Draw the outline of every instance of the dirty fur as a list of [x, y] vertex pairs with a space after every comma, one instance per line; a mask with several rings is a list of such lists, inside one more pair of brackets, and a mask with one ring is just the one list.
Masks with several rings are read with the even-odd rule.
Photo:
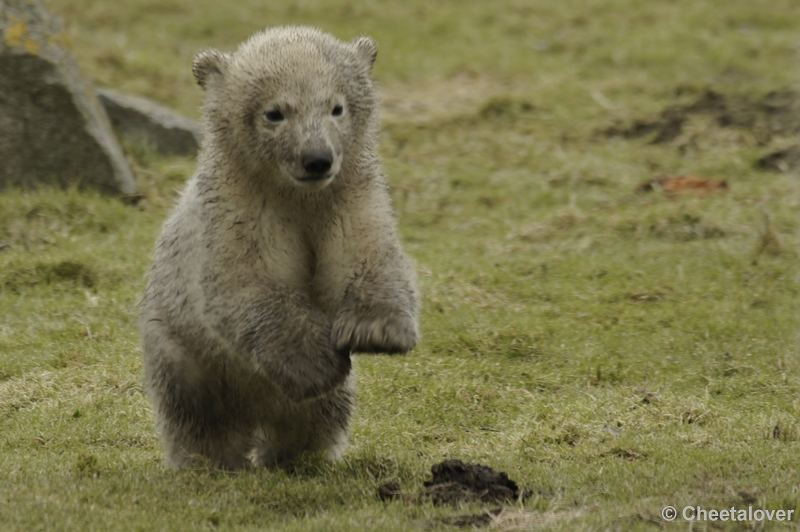
[[346, 446], [354, 398], [350, 352], [405, 353], [418, 343], [418, 294], [413, 264], [402, 252], [377, 151], [379, 103], [370, 76], [377, 49], [373, 40], [365, 36], [346, 43], [310, 27], [281, 27], [257, 33], [231, 54], [205, 49], [194, 59], [193, 74], [207, 95], [203, 110], [205, 135], [196, 175], [191, 179], [161, 235], [142, 304], [142, 330], [146, 389], [152, 402], [168, 465], [178, 469], [200, 456], [225, 469], [278, 464], [304, 451], [325, 452], [328, 459], [338, 459]]

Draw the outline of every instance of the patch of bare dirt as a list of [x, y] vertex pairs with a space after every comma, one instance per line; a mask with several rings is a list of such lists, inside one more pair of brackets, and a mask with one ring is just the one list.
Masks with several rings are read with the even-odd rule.
[[[663, 110], [658, 117], [647, 119], [637, 119], [627, 124], [620, 122], [600, 132], [609, 137], [619, 136], [630, 139], [649, 138], [649, 144], [667, 144], [679, 138], [687, 130], [690, 119], [696, 116], [703, 116], [718, 128], [736, 130], [749, 133], [758, 145], [767, 148], [775, 139], [784, 138], [783, 146], [778, 149], [772, 148], [756, 162], [756, 166], [767, 171], [786, 172], [800, 167], [800, 137], [795, 142], [791, 138], [800, 136], [800, 94], [792, 90], [773, 91], [761, 97], [741, 94], [725, 94], [712, 90], [706, 90], [701, 96], [689, 103], [671, 105]], [[696, 135], [677, 147], [683, 152], [696, 146], [698, 140]], [[790, 138], [792, 145], [785, 147], [786, 136]]]
[[627, 138], [638, 138], [650, 136], [650, 144], [661, 144], [670, 142], [680, 136], [689, 118], [694, 115], [704, 115], [711, 116], [719, 127], [744, 129], [750, 131], [763, 146], [769, 143], [773, 137], [781, 135], [792, 135], [800, 133], [800, 97], [792, 90], [773, 91], [762, 97], [755, 97], [747, 95], [728, 95], [712, 90], [706, 90], [694, 103], [670, 105], [655, 119], [638, 119], [629, 124], [615, 124], [602, 132], [609, 137], [620, 136]]

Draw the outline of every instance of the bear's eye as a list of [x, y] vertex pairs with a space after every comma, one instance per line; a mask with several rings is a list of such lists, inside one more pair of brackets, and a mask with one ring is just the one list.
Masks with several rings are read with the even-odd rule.
[[332, 115], [335, 116], [341, 116], [343, 113], [343, 106], [341, 105], [337, 105], [333, 107]]
[[266, 112], [266, 118], [271, 122], [279, 122], [283, 121], [285, 117], [284, 116], [279, 110], [272, 110]]

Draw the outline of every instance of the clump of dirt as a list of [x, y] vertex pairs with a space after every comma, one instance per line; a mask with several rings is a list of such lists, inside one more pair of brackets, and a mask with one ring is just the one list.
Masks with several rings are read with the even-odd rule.
[[379, 487], [378, 494], [382, 501], [397, 500], [421, 502], [429, 500], [438, 505], [466, 503], [474, 502], [495, 503], [506, 501], [524, 500], [532, 495], [531, 490], [521, 490], [513, 480], [509, 479], [507, 473], [494, 471], [492, 468], [478, 464], [465, 463], [460, 460], [449, 460], [432, 466], [433, 479], [424, 483], [424, 487], [419, 496], [415, 498], [403, 493], [398, 482], [389, 482]]
[[760, 144], [767, 145], [774, 136], [800, 134], [800, 96], [792, 90], [773, 91], [760, 98], [747, 95], [727, 95], [711, 90], [707, 90], [695, 101], [688, 104], [678, 104], [670, 106], [663, 110], [659, 117], [649, 120], [639, 119], [628, 125], [618, 124], [604, 130], [604, 134], [609, 137], [620, 136], [627, 138], [639, 138], [652, 135], [651, 144], [660, 144], [669, 142], [680, 136], [687, 121], [693, 115], [709, 115], [714, 118], [719, 127], [744, 129], [752, 132]]
[[526, 492], [521, 492], [516, 483], [504, 472], [497, 472], [490, 468], [479, 464], [464, 463], [460, 460], [449, 460], [432, 466], [433, 480], [424, 483], [425, 489], [425, 496], [429, 497], [435, 504], [456, 504], [460, 502], [498, 502], [517, 499], [525, 496]]
[[663, 191], [664, 194], [671, 197], [679, 195], [691, 195], [704, 196], [714, 192], [727, 192], [730, 188], [725, 180], [706, 179], [695, 176], [687, 175], [686, 176], [670, 177], [662, 177], [651, 180], [642, 184], [637, 187], [637, 191], [644, 192]]

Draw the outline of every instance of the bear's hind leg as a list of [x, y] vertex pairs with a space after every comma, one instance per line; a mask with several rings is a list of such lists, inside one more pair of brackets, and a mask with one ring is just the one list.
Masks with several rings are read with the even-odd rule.
[[193, 463], [198, 459], [207, 459], [213, 466], [228, 470], [236, 470], [252, 466], [248, 455], [252, 445], [252, 440], [250, 434], [244, 434], [239, 431], [231, 430], [226, 431], [217, 427], [210, 427], [201, 433], [193, 432], [183, 427], [176, 428], [164, 422], [161, 426], [161, 438], [165, 446], [167, 466], [178, 469]]
[[190, 464], [198, 457], [205, 457], [215, 466], [227, 469], [239, 469], [250, 465], [249, 453], [252, 448], [252, 434], [253, 426], [238, 394], [228, 383], [224, 372], [219, 368], [204, 368], [179, 342], [175, 340], [158, 325], [154, 324], [145, 331], [143, 346], [145, 355], [145, 384], [156, 414], [156, 424], [165, 448], [167, 464], [175, 470]]
[[268, 412], [255, 434], [255, 448], [254, 463], [258, 466], [279, 466], [304, 452], [326, 452], [325, 459], [331, 461], [340, 459], [349, 442], [348, 430], [354, 404], [354, 391], [351, 375], [343, 385], [324, 396], [310, 401], [286, 405], [284, 410], [279, 414], [274, 411]]

